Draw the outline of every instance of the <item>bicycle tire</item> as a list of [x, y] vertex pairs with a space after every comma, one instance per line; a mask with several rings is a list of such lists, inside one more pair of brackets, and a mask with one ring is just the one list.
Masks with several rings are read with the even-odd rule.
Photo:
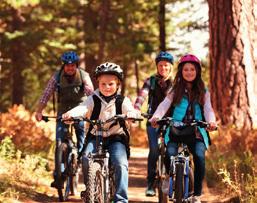
[[175, 186], [175, 197], [176, 203], [182, 203], [183, 199], [183, 195], [184, 181], [184, 165], [182, 163], [178, 163], [177, 165], [176, 163], [176, 169]]
[[162, 187], [165, 176], [165, 167], [163, 157], [160, 155], [159, 154], [157, 165], [157, 170], [158, 168], [157, 175], [157, 179], [158, 199], [158, 203], [167, 203], [168, 201], [168, 196], [164, 193], [163, 192]]
[[194, 193], [194, 172], [192, 167], [189, 167], [189, 196], [192, 196]]
[[57, 189], [60, 203], [61, 202], [66, 201], [67, 198], [65, 194], [67, 184], [65, 176], [63, 174], [64, 171], [67, 166], [67, 162], [64, 160], [67, 160], [67, 147], [68, 147], [66, 143], [62, 143], [60, 144], [62, 145], [58, 146], [56, 154], [56, 165], [57, 181], [58, 185]]
[[109, 185], [110, 190], [109, 199], [110, 199], [109, 202], [110, 202], [114, 201], [115, 189], [115, 185], [114, 172], [112, 172], [112, 174], [111, 172], [109, 177], [110, 179], [109, 183], [110, 187]]
[[104, 203], [104, 193], [103, 195], [104, 187], [103, 178], [101, 174], [101, 167], [100, 163], [96, 162], [90, 162], [87, 176], [86, 193], [86, 199], [84, 199], [85, 203]]
[[78, 172], [77, 154], [76, 152], [71, 154], [71, 158], [69, 166], [70, 167], [69, 171], [70, 185], [70, 189], [71, 195], [75, 195], [77, 194], [78, 180], [79, 179]]

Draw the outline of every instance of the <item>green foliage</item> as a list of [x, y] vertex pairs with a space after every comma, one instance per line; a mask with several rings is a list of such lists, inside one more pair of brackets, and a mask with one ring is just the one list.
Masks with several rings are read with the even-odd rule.
[[[49, 183], [50, 175], [49, 171], [48, 160], [44, 158], [38, 154], [27, 154], [16, 149], [16, 147], [12, 141], [10, 137], [6, 137], [1, 141], [0, 148], [0, 162], [1, 166], [0, 171], [0, 202], [7, 202], [11, 199], [20, 199], [22, 197], [27, 197], [31, 195], [44, 184], [46, 180], [48, 185]], [[9, 201], [13, 203], [13, 200]]]
[[[65, 0], [59, 1], [41, 0], [23, 0], [19, 1], [7, 0], [0, 1], [1, 18], [0, 33], [1, 53], [0, 57], [1, 63], [0, 89], [2, 94], [0, 100], [0, 111], [6, 111], [12, 104], [12, 99], [17, 95], [12, 95], [12, 88], [21, 88], [22, 96], [22, 101], [26, 108], [33, 110], [36, 108], [36, 104], [47, 82], [55, 70], [59, 69], [60, 65], [59, 57], [66, 50], [75, 50], [83, 57], [82, 62], [86, 62], [86, 70], [91, 73], [96, 65], [104, 61], [111, 61], [119, 63], [124, 68], [126, 77], [130, 81], [134, 74], [132, 70], [136, 61], [139, 61], [140, 71], [140, 81], [145, 79], [150, 73], [155, 71], [153, 60], [155, 53], [159, 51], [159, 29], [158, 20], [159, 0], [154, 0], [144, 1], [140, 0], [108, 1], [107, 12], [107, 17], [101, 18], [102, 13], [102, 7], [106, 1], [72, 1]], [[167, 12], [166, 18], [167, 24], [167, 31], [166, 35], [173, 38], [175, 29], [174, 28], [173, 18], [176, 18], [177, 13]], [[135, 87], [126, 86], [128, 92], [135, 94]], [[167, 47], [172, 50], [180, 48], [167, 43]], [[168, 6], [173, 5], [175, 1], [167, 1]], [[18, 85], [13, 87], [14, 81], [18, 81]], [[106, 21], [103, 27], [101, 23], [103, 19]], [[21, 77], [18, 80], [13, 77], [18, 75]], [[185, 43], [181, 40], [180, 44]], [[99, 57], [102, 52], [103, 56]]]
[[0, 148], [0, 156], [5, 159], [10, 160], [15, 157], [16, 151], [15, 146], [10, 137], [6, 137], [1, 141]]
[[223, 188], [227, 194], [238, 196], [242, 202], [256, 202], [257, 198], [257, 193], [256, 195], [257, 187], [256, 168], [256, 164], [255, 160], [256, 158], [250, 151], [246, 151], [240, 154], [235, 151], [231, 150], [226, 153], [220, 153], [219, 151], [215, 150], [210, 156], [207, 161], [207, 181], [208, 185], [214, 187], [219, 188]]

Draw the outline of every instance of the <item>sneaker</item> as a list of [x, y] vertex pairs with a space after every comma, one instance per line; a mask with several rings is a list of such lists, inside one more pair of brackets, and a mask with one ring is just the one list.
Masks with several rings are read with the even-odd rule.
[[86, 191], [84, 190], [83, 192], [82, 190], [80, 194], [81, 198], [82, 199], [84, 199], [82, 200], [86, 199]]
[[201, 201], [200, 196], [193, 196], [192, 201], [192, 203], [201, 203]]
[[[51, 184], [50, 186], [54, 188], [58, 189], [58, 181], [56, 180], [54, 180]], [[64, 186], [64, 182], [63, 181], [61, 187], [63, 190]]]
[[155, 190], [153, 186], [148, 186], [145, 192], [146, 197], [147, 196], [151, 196], [150, 197], [157, 195], [156, 194]]
[[58, 188], [58, 184], [56, 180], [54, 180], [51, 184], [50, 186], [54, 188]]

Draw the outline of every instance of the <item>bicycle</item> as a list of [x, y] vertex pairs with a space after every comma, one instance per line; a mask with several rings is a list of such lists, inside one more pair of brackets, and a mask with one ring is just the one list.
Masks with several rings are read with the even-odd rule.
[[[67, 133], [65, 134], [63, 142], [59, 144], [57, 144], [56, 153], [55, 151], [56, 161], [56, 174], [57, 186], [56, 188], [58, 192], [59, 201], [61, 202], [69, 200], [68, 199], [69, 195], [73, 195], [76, 194], [77, 190], [78, 180], [78, 170], [79, 166], [78, 163], [78, 159], [77, 148], [72, 138], [72, 124], [67, 124], [67, 129], [68, 127]], [[43, 119], [46, 123], [47, 122], [51, 119], [55, 119], [57, 121], [62, 121], [61, 117], [49, 116], [42, 116], [42, 121]]]
[[[164, 162], [165, 154], [166, 147], [165, 146], [164, 136], [167, 128], [167, 125], [163, 125], [160, 123], [158, 124], [161, 124], [158, 130], [158, 138], [157, 142], [158, 144], [158, 149], [159, 153], [157, 161], [156, 174], [155, 187], [157, 187], [158, 193], [158, 203], [166, 203], [168, 202], [168, 198], [166, 194], [163, 191], [163, 183], [165, 179], [166, 175], [166, 170]], [[151, 118], [152, 115], [143, 113], [142, 115], [143, 117], [148, 119]]]
[[81, 199], [86, 203], [108, 203], [112, 202], [115, 192], [114, 182], [115, 184], [114, 175], [114, 170], [110, 167], [109, 162], [109, 152], [103, 148], [103, 133], [105, 130], [104, 125], [111, 122], [117, 122], [120, 120], [124, 120], [140, 121], [143, 119], [129, 118], [123, 115], [117, 115], [105, 121], [99, 120], [92, 120], [85, 118], [73, 118], [70, 120], [78, 120], [76, 119], [82, 120], [81, 119], [89, 123], [95, 127], [96, 131], [96, 153], [91, 153], [88, 155], [89, 163], [86, 186], [86, 191], [81, 192]]
[[[194, 190], [194, 183], [193, 166], [191, 158], [190, 153], [186, 144], [182, 142], [178, 142], [178, 155], [170, 157], [170, 166], [169, 170], [167, 174], [169, 176], [168, 185], [168, 191], [162, 192], [160, 193], [164, 196], [166, 195], [163, 202], [167, 201], [167, 197], [169, 201], [179, 203], [183, 203], [191, 201]], [[161, 126], [166, 129], [168, 127], [174, 126], [174, 121], [171, 117], [167, 117], [157, 121], [157, 124]], [[189, 125], [192, 126], [197, 126], [206, 128], [209, 124], [207, 122], [194, 120], [190, 124], [186, 124], [181, 122], [179, 123], [185, 126]], [[163, 184], [163, 181], [159, 183]]]

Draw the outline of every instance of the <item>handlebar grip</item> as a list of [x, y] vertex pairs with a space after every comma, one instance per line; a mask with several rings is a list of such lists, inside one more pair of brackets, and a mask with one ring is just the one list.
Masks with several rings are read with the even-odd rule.
[[130, 118], [134, 121], [143, 121], [145, 119], [141, 118]]
[[141, 117], [142, 115], [143, 117], [148, 119], [152, 117], [153, 114], [143, 113], [141, 113]]
[[49, 120], [49, 117], [47, 116], [42, 116], [42, 120], [46, 122], [50, 121]]

